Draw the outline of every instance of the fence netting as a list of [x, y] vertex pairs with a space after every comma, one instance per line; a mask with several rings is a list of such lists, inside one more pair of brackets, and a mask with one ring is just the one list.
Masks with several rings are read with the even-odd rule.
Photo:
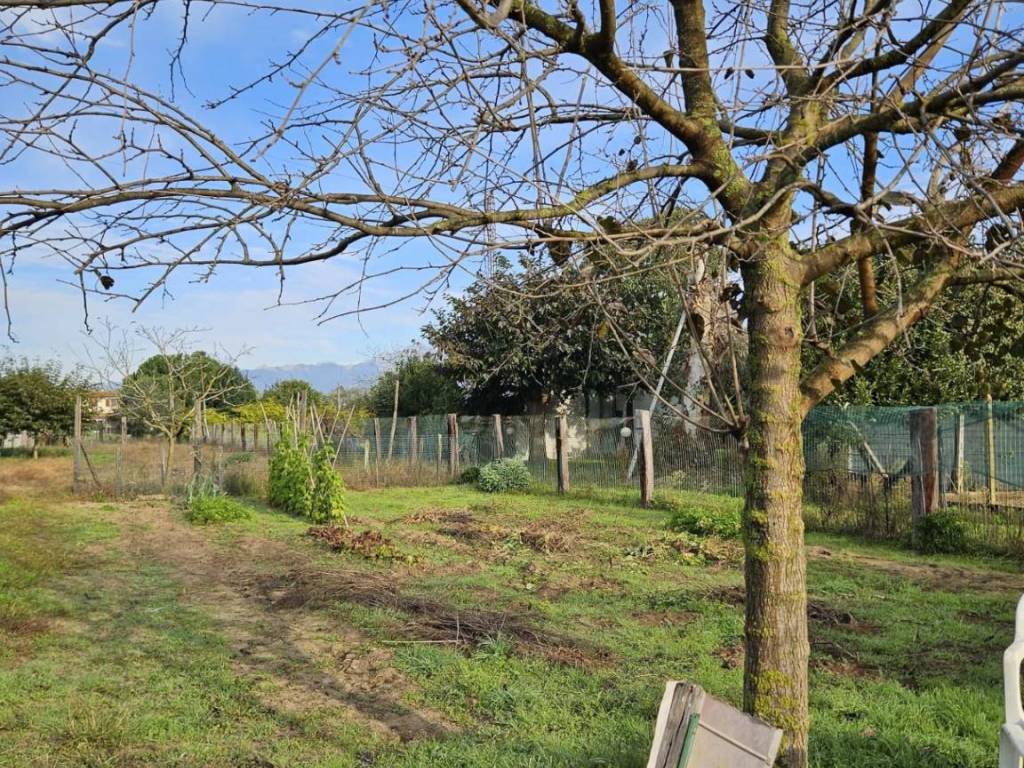
[[[803, 430], [806, 517], [809, 527], [859, 533], [893, 540], [908, 535], [912, 525], [915, 482], [935, 482], [934, 508], [950, 510], [960, 517], [977, 541], [997, 550], [1024, 551], [1024, 404], [983, 402], [922, 407], [818, 407], [806, 418]], [[449, 483], [465, 470], [502, 457], [523, 460], [537, 484], [555, 486], [557, 474], [556, 418], [552, 416], [468, 416], [422, 415], [415, 418], [366, 418], [316, 426], [314, 433], [337, 448], [337, 469], [351, 488]], [[199, 467], [236, 492], [257, 494], [264, 488], [268, 457], [281, 432], [275, 424], [235, 424], [208, 425], [198, 446], [185, 440], [170, 451], [165, 441], [94, 431], [83, 442], [83, 461], [79, 471], [79, 486], [102, 488], [129, 495], [179, 490]], [[655, 489], [660, 492], [691, 491], [739, 496], [743, 490], [743, 452], [735, 435], [699, 429], [668, 411], [654, 412], [651, 421]], [[596, 418], [568, 415], [565, 439], [571, 487], [637, 488], [639, 435], [634, 417]]]

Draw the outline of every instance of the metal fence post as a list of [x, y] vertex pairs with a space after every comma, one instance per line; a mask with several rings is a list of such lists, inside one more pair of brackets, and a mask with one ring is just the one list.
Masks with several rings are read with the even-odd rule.
[[653, 443], [651, 428], [651, 415], [649, 410], [638, 410], [635, 415], [634, 422], [635, 434], [634, 438], [639, 449], [638, 454], [641, 506], [648, 507], [652, 504], [654, 491], [654, 466]]

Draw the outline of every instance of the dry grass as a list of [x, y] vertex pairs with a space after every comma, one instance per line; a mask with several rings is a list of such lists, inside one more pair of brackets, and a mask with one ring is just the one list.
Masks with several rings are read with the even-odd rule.
[[65, 496], [71, 493], [72, 469], [72, 459], [68, 457], [44, 457], [37, 459], [13, 457], [0, 459], [0, 504], [9, 499], [29, 497], [34, 498], [42, 497], [51, 498]]

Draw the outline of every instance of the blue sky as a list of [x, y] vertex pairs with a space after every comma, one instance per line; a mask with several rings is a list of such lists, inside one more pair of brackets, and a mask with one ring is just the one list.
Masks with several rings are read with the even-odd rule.
[[[327, 263], [306, 265], [288, 272], [278, 307], [279, 277], [273, 270], [222, 268], [209, 283], [195, 284], [196, 273], [182, 272], [172, 277], [166, 296], [154, 296], [136, 310], [126, 301], [103, 302], [91, 296], [89, 310], [92, 320], [105, 318], [121, 326], [132, 322], [168, 328], [197, 327], [208, 329], [207, 336], [230, 351], [249, 346], [253, 350], [239, 362], [247, 367], [323, 362], [352, 363], [397, 350], [414, 342], [427, 318], [422, 299], [356, 317], [318, 323], [319, 306], [308, 304], [287, 305], [337, 289], [359, 273], [356, 257], [340, 256]], [[226, 8], [193, 19], [183, 60], [187, 89], [178, 78], [173, 91], [178, 104], [232, 140], [243, 140], [257, 116], [279, 112], [279, 105], [292, 97], [289, 88], [271, 86], [215, 110], [204, 109], [204, 102], [224, 96], [226, 89], [264, 71], [271, 56], [280, 55], [291, 41], [301, 40], [308, 31], [302, 18], [283, 15], [271, 18], [239, 18], [239, 11]], [[65, 282], [75, 279], [64, 260], [26, 250], [20, 254], [8, 281], [15, 343], [0, 337], [0, 346], [17, 355], [59, 359], [70, 363], [83, 358], [86, 331], [81, 292]], [[181, 5], [161, 2], [154, 17], [138, 27], [132, 69], [134, 79], [166, 96], [172, 93], [167, 61], [180, 29]], [[0, 184], [21, 187], [57, 186], [71, 178], [64, 166], [41, 154], [29, 154], [0, 170]], [[128, 64], [128, 28], [123, 28], [101, 50], [102, 67], [121, 72]], [[388, 281], [376, 281], [366, 289], [368, 301], [383, 303], [410, 290], [411, 279], [400, 275]], [[347, 60], [362, 66], [368, 53], [366, 40], [353, 39], [343, 52], [342, 70]], [[120, 273], [118, 288], [131, 288], [133, 273]], [[422, 258], [404, 247], [402, 258]], [[417, 243], [415, 248], [431, 250], [429, 244]]]

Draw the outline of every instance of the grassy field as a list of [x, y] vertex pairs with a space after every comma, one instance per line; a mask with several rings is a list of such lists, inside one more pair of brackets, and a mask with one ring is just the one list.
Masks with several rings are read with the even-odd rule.
[[[194, 527], [165, 500], [116, 504], [75, 500], [60, 492], [69, 477], [66, 457], [0, 460], [0, 766], [466, 767], [643, 766], [664, 679], [689, 679], [736, 703], [741, 695], [743, 590], [739, 547], [733, 542], [677, 536], [666, 529], [667, 512], [634, 508], [631, 494], [530, 494], [493, 497], [459, 486], [349, 493], [349, 523], [358, 536], [341, 552], [306, 534], [307, 525], [254, 503], [251, 519], [229, 525]], [[1024, 586], [1019, 566], [1007, 561], [929, 557], [836, 537], [813, 535], [808, 540], [812, 655], [812, 762], [814, 766], [995, 767], [1001, 695], [1000, 657], [1012, 634], [1013, 606]], [[690, 496], [689, 504], [721, 504], [719, 499]]]

